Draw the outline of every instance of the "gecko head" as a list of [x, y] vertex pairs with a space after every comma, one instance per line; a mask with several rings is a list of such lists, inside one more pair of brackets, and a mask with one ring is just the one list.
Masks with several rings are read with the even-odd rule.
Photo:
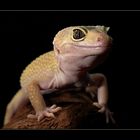
[[69, 27], [65, 28], [57, 33], [55, 37], [53, 42], [54, 46], [54, 50], [56, 54], [67, 55], [85, 56], [89, 56], [94, 55], [92, 56], [97, 56], [104, 53], [105, 52], [110, 48], [112, 40], [110, 36], [107, 33], [109, 29], [109, 27], [101, 26], [72, 26], [74, 27]]

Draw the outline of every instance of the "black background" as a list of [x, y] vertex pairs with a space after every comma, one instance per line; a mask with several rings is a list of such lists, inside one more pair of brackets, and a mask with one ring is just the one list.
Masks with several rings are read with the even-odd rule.
[[0, 106], [0, 127], [2, 127], [3, 119], [6, 106], [9, 101], [19, 88], [19, 78], [22, 71], [33, 59], [42, 54], [53, 49], [52, 44], [53, 38], [57, 32], [65, 27], [69, 26], [82, 25], [101, 25], [110, 26], [109, 34], [113, 37], [113, 43], [112, 50], [109, 56], [105, 61], [105, 62], [90, 72], [100, 72], [106, 75], [108, 81], [110, 98], [109, 99], [109, 106], [114, 113], [114, 115], [119, 126], [119, 128], [124, 128], [128, 129], [132, 128], [140, 128], [140, 116], [139, 114], [140, 110], [139, 85], [140, 81], [139, 76], [139, 60], [140, 52], [139, 54], [140, 42], [140, 12], [136, 11], [8, 11], [0, 11], [0, 58], [0, 79], [1, 83]]

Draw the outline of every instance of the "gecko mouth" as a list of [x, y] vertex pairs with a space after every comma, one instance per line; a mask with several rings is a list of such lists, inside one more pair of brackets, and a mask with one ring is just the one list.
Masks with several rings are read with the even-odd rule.
[[100, 49], [105, 47], [105, 45], [99, 44], [100, 43], [93, 45], [73, 45], [76, 47], [90, 49]]

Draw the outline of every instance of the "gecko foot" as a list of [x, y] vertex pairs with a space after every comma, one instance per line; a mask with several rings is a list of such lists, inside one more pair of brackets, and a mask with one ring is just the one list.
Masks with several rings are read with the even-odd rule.
[[108, 107], [100, 105], [99, 103], [95, 102], [92, 104], [99, 108], [98, 112], [103, 113], [105, 113], [106, 119], [106, 123], [110, 123], [109, 122], [110, 119], [112, 123], [115, 124], [116, 124], [116, 122], [113, 117], [113, 112], [110, 111]]
[[46, 107], [46, 109], [42, 111], [38, 112], [34, 115], [32, 114], [30, 114], [26, 117], [31, 118], [37, 118], [38, 121], [42, 120], [44, 117], [48, 117], [55, 118], [54, 112], [55, 113], [63, 109], [61, 107], [57, 107], [55, 104], [50, 107]]

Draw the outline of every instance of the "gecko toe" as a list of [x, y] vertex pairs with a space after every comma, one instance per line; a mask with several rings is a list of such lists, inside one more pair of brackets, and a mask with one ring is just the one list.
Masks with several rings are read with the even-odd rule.
[[34, 119], [35, 118], [39, 121], [43, 120], [42, 119], [46, 117], [51, 118], [56, 118], [54, 114], [55, 113], [63, 109], [61, 107], [57, 107], [55, 104], [50, 107], [48, 107], [42, 111], [37, 112], [36, 115], [30, 114], [26, 116], [29, 118]]
[[58, 107], [55, 105], [50, 106], [52, 107], [46, 108], [46, 112], [47, 111], [50, 113], [55, 113], [63, 109], [61, 108], [63, 107]]
[[53, 109], [52, 112], [55, 113], [63, 109], [61, 107], [57, 107]]
[[56, 105], [55, 104], [51, 106], [50, 109], [52, 109], [56, 108]]
[[43, 116], [45, 115], [41, 114], [39, 116], [38, 114], [37, 120], [40, 121], [45, 117]]
[[52, 113], [45, 111], [44, 110], [44, 115], [47, 117], [51, 118], [55, 118], [55, 115]]
[[31, 118], [32, 119], [36, 118], [36, 115], [30, 114], [29, 115], [28, 113], [27, 118]]
[[103, 107], [97, 102], [93, 102], [93, 106], [94, 105], [99, 108]]

